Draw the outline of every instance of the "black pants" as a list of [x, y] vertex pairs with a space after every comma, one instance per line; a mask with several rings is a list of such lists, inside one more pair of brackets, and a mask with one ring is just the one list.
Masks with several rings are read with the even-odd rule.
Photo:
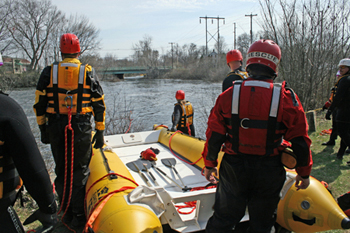
[[337, 140], [338, 132], [338, 127], [337, 123], [335, 119], [336, 119], [336, 115], [337, 111], [335, 110], [332, 114], [332, 133], [331, 133], [329, 141], [331, 141], [335, 142], [336, 138]]
[[25, 232], [16, 212], [15, 211], [12, 206], [14, 202], [16, 197], [16, 193], [14, 191], [13, 193], [4, 198], [0, 199], [0, 232], [13, 233], [23, 233]]
[[[69, 210], [74, 214], [78, 214], [79, 215], [84, 214], [84, 209], [85, 187], [90, 171], [88, 166], [90, 162], [92, 153], [91, 136], [92, 127], [91, 126], [91, 116], [82, 115], [78, 117], [72, 115], [72, 127], [74, 131], [74, 155], [72, 195], [70, 202], [70, 206]], [[71, 147], [72, 139], [70, 130], [68, 130], [67, 147], [67, 177], [65, 181], [65, 128], [68, 123], [68, 119], [67, 115], [49, 115], [49, 133], [51, 148], [56, 165], [55, 169], [56, 177], [55, 182], [56, 190], [64, 210], [68, 201], [68, 199], [70, 188], [70, 179], [71, 175], [70, 171], [71, 165]], [[64, 190], [65, 187], [65, 199], [62, 201]]]
[[254, 233], [269, 233], [275, 222], [275, 213], [280, 199], [279, 194], [285, 181], [286, 173], [280, 161], [280, 156], [269, 157], [255, 156], [236, 156], [225, 154], [221, 163], [219, 174], [220, 178], [215, 198], [214, 213], [207, 223], [206, 230], [207, 233], [229, 233], [240, 221], [245, 214], [246, 209], [248, 206], [249, 218], [249, 232]]
[[338, 151], [338, 155], [344, 155], [346, 148], [350, 146], [350, 122], [347, 122], [337, 121], [338, 129], [338, 133], [341, 139], [341, 143], [340, 147]]

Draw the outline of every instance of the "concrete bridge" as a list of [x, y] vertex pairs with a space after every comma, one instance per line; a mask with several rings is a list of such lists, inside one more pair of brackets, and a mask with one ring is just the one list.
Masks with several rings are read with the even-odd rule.
[[166, 72], [172, 69], [170, 68], [172, 67], [146, 67], [136, 66], [134, 67], [118, 67], [108, 68], [104, 70], [99, 70], [100, 73], [108, 75], [113, 75], [120, 79], [124, 79], [125, 74], [142, 74], [146, 75], [150, 72], [157, 71], [162, 72]]

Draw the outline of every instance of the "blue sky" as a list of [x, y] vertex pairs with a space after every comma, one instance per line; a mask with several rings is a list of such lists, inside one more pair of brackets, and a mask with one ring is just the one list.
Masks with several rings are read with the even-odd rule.
[[[225, 18], [225, 25], [221, 19], [219, 22], [219, 29], [220, 35], [224, 37], [226, 43], [230, 49], [233, 48], [233, 33], [234, 23], [236, 23], [236, 32], [237, 36], [243, 33], [250, 33], [250, 18], [244, 15], [255, 14], [259, 15], [253, 18], [253, 33], [260, 29], [259, 22], [261, 18], [260, 5], [258, 0], [98, 0], [52, 0], [53, 5], [57, 6], [61, 10], [68, 15], [72, 14], [85, 15], [100, 31], [101, 48], [100, 52], [101, 56], [111, 53], [119, 58], [126, 58], [133, 53], [132, 47], [145, 37], [145, 35], [152, 37], [152, 48], [157, 50], [162, 54], [171, 49], [171, 42], [177, 43], [181, 46], [185, 44], [195, 43], [199, 46], [205, 45], [206, 39], [205, 21], [203, 18], [200, 24], [200, 17], [216, 17]], [[208, 20], [208, 31], [217, 38], [217, 20]], [[215, 40], [211, 39], [208, 46], [213, 47]]]

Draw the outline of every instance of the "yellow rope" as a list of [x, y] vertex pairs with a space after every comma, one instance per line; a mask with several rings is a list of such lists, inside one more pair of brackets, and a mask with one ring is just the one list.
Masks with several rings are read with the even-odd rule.
[[304, 113], [308, 113], [314, 111], [318, 111], [322, 110], [322, 108], [318, 108], [318, 109], [311, 110]]

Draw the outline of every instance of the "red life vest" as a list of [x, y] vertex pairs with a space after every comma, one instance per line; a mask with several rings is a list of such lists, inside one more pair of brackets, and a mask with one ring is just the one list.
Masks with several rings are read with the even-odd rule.
[[233, 89], [231, 119], [232, 148], [236, 154], [237, 153], [260, 155], [269, 155], [273, 154], [275, 149], [282, 143], [282, 135], [277, 132], [282, 126], [282, 108], [280, 108], [280, 103], [281, 95], [285, 88], [285, 82], [281, 83], [272, 83], [256, 80], [240, 80], [235, 82], [234, 81]]

